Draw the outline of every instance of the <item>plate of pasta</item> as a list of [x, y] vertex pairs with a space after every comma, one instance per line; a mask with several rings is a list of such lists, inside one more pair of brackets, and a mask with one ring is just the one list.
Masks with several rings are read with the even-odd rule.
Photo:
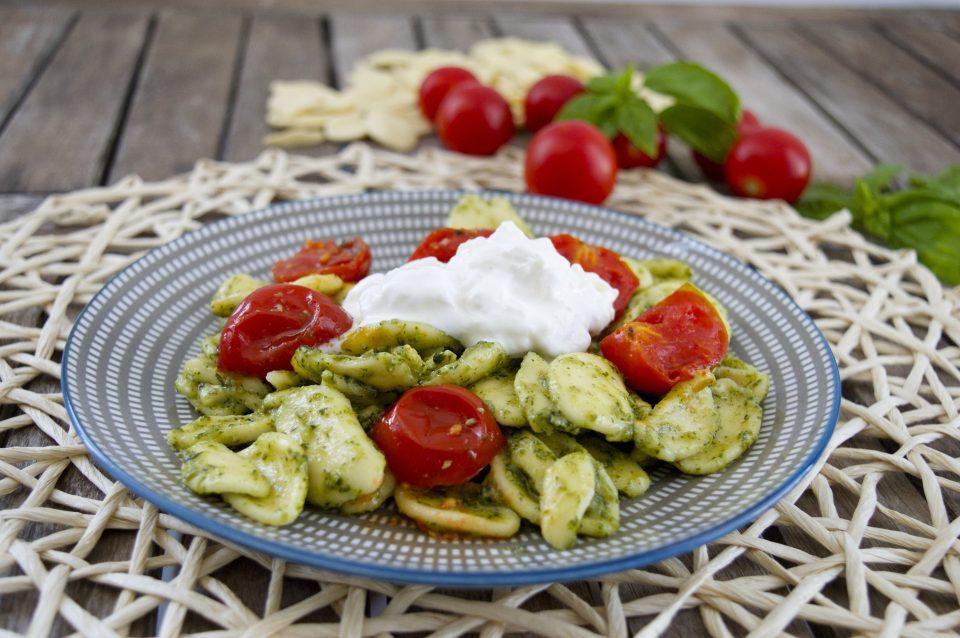
[[109, 281], [78, 316], [63, 352], [62, 380], [68, 416], [96, 462], [139, 496], [217, 537], [292, 561], [365, 577], [448, 586], [483, 587], [577, 579], [649, 564], [690, 550], [752, 521], [799, 481], [822, 453], [839, 415], [839, 374], [829, 347], [813, 322], [780, 288], [743, 263], [682, 233], [613, 210], [533, 195], [447, 191], [390, 191], [286, 203], [210, 224], [149, 252]]

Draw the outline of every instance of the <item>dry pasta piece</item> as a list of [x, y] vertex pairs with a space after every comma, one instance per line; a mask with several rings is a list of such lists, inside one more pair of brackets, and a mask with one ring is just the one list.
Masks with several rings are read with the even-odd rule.
[[263, 141], [264, 145], [291, 148], [311, 146], [317, 145], [323, 143], [325, 139], [323, 132], [317, 129], [299, 128], [289, 128], [282, 130], [269, 133], [264, 136]]

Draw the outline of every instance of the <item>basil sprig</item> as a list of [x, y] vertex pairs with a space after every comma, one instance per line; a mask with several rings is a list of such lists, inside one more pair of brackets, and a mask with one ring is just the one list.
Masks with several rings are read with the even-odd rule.
[[558, 116], [558, 120], [580, 119], [593, 123], [608, 137], [612, 138], [621, 133], [646, 154], [653, 156], [657, 150], [657, 129], [659, 125], [714, 161], [722, 162], [737, 136], [735, 127], [740, 115], [740, 99], [725, 81], [701, 66], [690, 62], [673, 62], [648, 69], [643, 81], [645, 87], [657, 93], [673, 98], [673, 103], [658, 114], [634, 88], [634, 68], [631, 64], [621, 71], [593, 78], [586, 84], [586, 92], [567, 103]]
[[912, 176], [905, 187], [897, 190], [895, 181], [903, 171], [902, 166], [882, 164], [858, 180], [851, 191], [830, 184], [812, 184], [797, 204], [798, 211], [807, 216], [822, 220], [840, 209], [849, 209], [855, 227], [894, 248], [910, 248], [916, 251], [919, 260], [948, 285], [960, 285], [960, 165], [953, 165], [934, 177]]

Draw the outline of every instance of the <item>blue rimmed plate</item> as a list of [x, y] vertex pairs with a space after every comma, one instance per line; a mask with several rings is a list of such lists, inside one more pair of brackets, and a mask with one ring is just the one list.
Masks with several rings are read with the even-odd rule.
[[733, 351], [773, 377], [759, 439], [743, 458], [719, 474], [689, 478], [663, 467], [652, 471], [653, 485], [643, 498], [622, 500], [620, 532], [607, 539], [581, 539], [573, 550], [551, 549], [534, 529], [524, 529], [514, 539], [442, 541], [423, 534], [391, 508], [355, 518], [308, 508], [294, 524], [279, 528], [260, 525], [235, 512], [219, 499], [198, 497], [180, 484], [178, 459], [164, 441], [167, 431], [197, 416], [172, 387], [183, 361], [197, 352], [199, 339], [218, 329], [207, 302], [223, 278], [239, 271], [266, 278], [274, 261], [295, 251], [306, 238], [363, 236], [373, 250], [375, 271], [400, 265], [426, 233], [442, 224], [461, 191], [371, 193], [288, 203], [213, 223], [153, 250], [109, 281], [80, 314], [68, 339], [63, 357], [62, 380], [67, 413], [97, 464], [158, 508], [226, 540], [296, 562], [365, 577], [450, 586], [486, 587], [578, 579], [652, 563], [688, 551], [749, 522], [771, 506], [802, 478], [821, 454], [837, 420], [840, 398], [839, 375], [828, 345], [810, 318], [778, 287], [737, 260], [683, 234], [613, 210], [531, 195], [506, 195], [540, 235], [570, 233], [636, 258], [670, 256], [692, 264], [697, 284], [717, 297], [730, 313]]

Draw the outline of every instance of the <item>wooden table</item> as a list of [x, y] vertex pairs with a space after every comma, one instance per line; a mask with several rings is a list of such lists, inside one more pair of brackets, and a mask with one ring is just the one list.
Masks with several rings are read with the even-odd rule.
[[[239, 3], [215, 12], [190, 7], [106, 9], [78, 2], [29, 8], [0, 5], [0, 220], [30, 210], [45, 194], [110, 183], [132, 173], [151, 180], [189, 169], [197, 158], [250, 159], [262, 150], [264, 103], [271, 80], [309, 78], [336, 85], [360, 57], [380, 48], [467, 47], [476, 40], [501, 35], [557, 41], [571, 51], [591, 55], [612, 68], [632, 61], [643, 67], [679, 57], [698, 60], [726, 77], [761, 119], [796, 131], [812, 148], [818, 179], [847, 183], [879, 161], [898, 162], [918, 171], [934, 172], [960, 159], [960, 12], [885, 12], [668, 9], [612, 9], [603, 15], [515, 14], [499, 9], [494, 15], [314, 13], [257, 11]], [[0, 597], [0, 628], [25, 631], [36, 596], [19, 594]], [[111, 611], [118, 592], [103, 586], [69, 587], [71, 597], [90, 612], [101, 617]], [[904, 476], [884, 497], [891, 506], [910, 514], [925, 506], [918, 483]], [[250, 578], [239, 562], [218, 576], [248, 603], [258, 598], [267, 584]], [[664, 170], [691, 179], [698, 178], [685, 149], [672, 149]], [[0, 432], [0, 446], [44, 445], [35, 429]], [[703, 627], [697, 613], [682, 613], [670, 631], [671, 635], [703, 635]], [[128, 552], [133, 535], [117, 532], [104, 537], [96, 553]], [[795, 636], [835, 635], [830, 628], [799, 622], [788, 628]], [[285, 606], [315, 593], [316, 588], [305, 583], [285, 589]], [[771, 533], [812, 552], [818, 549], [788, 528]], [[601, 593], [582, 584], [577, 592], [598, 605]], [[22, 495], [0, 495], [0, 509], [16, 505]], [[201, 620], [189, 619], [191, 631], [210, 627]], [[143, 620], [141, 631], [153, 634], [153, 617]], [[960, 514], [960, 502], [948, 502], [951, 518]], [[18, 319], [37, 326], [41, 318], [35, 314]], [[326, 145], [306, 152], [330, 153]], [[70, 626], [57, 624], [57, 632], [68, 633]]]

